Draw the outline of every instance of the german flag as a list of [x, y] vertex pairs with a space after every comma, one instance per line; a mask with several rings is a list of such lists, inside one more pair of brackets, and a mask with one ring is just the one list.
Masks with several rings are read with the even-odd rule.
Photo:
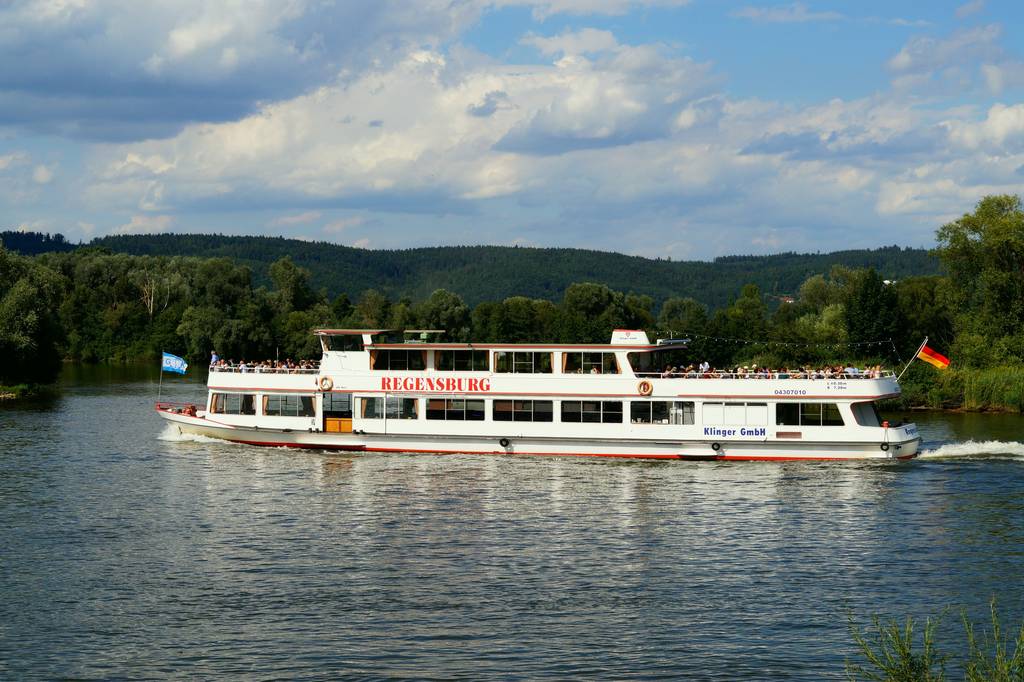
[[947, 369], [950, 363], [949, 359], [924, 344], [916, 357], [934, 366], [939, 369]]

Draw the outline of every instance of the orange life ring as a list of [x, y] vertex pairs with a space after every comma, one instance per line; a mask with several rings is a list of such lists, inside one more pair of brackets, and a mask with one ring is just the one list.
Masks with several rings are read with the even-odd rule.
[[322, 391], [330, 391], [333, 387], [333, 382], [331, 378], [324, 376], [319, 381], [319, 386]]
[[646, 380], [644, 380], [638, 383], [638, 390], [639, 394], [643, 396], [648, 396], [652, 394], [653, 388], [652, 383]]

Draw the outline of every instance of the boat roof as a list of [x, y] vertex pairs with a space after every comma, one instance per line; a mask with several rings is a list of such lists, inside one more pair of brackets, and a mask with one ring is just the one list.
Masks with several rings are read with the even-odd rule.
[[362, 335], [369, 334], [373, 335], [385, 333], [398, 333], [403, 331], [402, 329], [386, 328], [380, 328], [376, 329], [314, 329], [313, 334], [320, 336], [332, 336], [355, 335]]
[[[687, 348], [688, 339], [660, 339], [654, 344], [650, 343], [643, 332], [634, 330], [613, 330], [613, 343], [595, 344], [508, 343], [467, 343], [415, 340], [405, 340], [401, 342], [386, 341], [381, 343], [366, 343], [365, 349], [468, 350], [534, 349], [549, 350], [581, 350], [610, 352], [616, 350], [649, 351]], [[318, 336], [372, 336], [384, 334], [443, 334], [446, 330], [429, 330], [390, 328], [373, 328], [371, 329], [317, 329], [313, 332]], [[629, 334], [637, 334], [638, 343], [629, 343]], [[626, 334], [625, 339], [621, 335]]]
[[550, 350], [569, 349], [611, 352], [617, 350], [649, 351], [686, 348], [686, 344], [639, 344], [635, 345], [611, 344], [555, 344], [533, 343], [477, 343], [407, 342], [405, 343], [389, 343], [367, 344], [366, 349], [406, 349], [425, 350], [429, 349], [444, 350], [466, 350], [539, 349]]

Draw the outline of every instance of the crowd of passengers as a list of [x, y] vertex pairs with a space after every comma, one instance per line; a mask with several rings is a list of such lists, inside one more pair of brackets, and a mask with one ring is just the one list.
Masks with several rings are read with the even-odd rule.
[[305, 371], [313, 371], [318, 369], [318, 362], [310, 360], [301, 360], [297, 362], [291, 359], [281, 360], [269, 360], [249, 362], [243, 359], [236, 363], [233, 359], [225, 360], [213, 355], [210, 366], [210, 371], [223, 371], [247, 373], [297, 373]]
[[704, 362], [699, 365], [691, 365], [684, 367], [667, 366], [660, 374], [660, 378], [743, 378], [766, 379], [771, 378], [782, 379], [875, 378], [879, 378], [884, 374], [881, 365], [866, 366], [861, 369], [851, 364], [846, 367], [839, 365], [814, 368], [807, 366], [795, 368], [777, 368], [759, 367], [755, 364], [740, 366], [730, 369], [721, 369], [711, 368], [708, 362]]

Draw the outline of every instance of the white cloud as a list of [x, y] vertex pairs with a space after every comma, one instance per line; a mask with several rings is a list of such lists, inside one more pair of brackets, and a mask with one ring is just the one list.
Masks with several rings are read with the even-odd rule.
[[336, 234], [350, 229], [351, 228], [360, 226], [366, 222], [362, 216], [354, 216], [333, 221], [323, 227], [323, 232], [330, 234]]
[[[1019, 186], [1022, 155], [1018, 105], [1008, 104], [983, 110], [917, 98], [898, 88], [855, 100], [834, 99], [809, 105], [731, 98], [719, 92], [717, 74], [667, 45], [624, 45], [609, 31], [582, 29], [547, 37], [530, 34], [521, 41], [535, 47], [548, 63], [507, 65], [464, 48], [417, 47], [365, 70], [354, 69], [303, 94], [267, 102], [237, 121], [193, 123], [168, 139], [97, 146], [90, 160], [86, 196], [93, 206], [139, 214], [118, 231], [165, 231], [199, 211], [274, 212], [273, 226], [296, 226], [323, 220], [324, 226], [305, 229], [303, 234], [344, 235], [344, 241], [362, 247], [393, 248], [442, 243], [507, 243], [511, 237], [542, 245], [571, 245], [679, 257], [770, 251], [790, 243], [809, 250], [889, 244], [898, 228], [904, 243], [928, 244], [941, 218], [970, 208], [984, 190]], [[1000, 71], [987, 77], [1004, 89], [1011, 73], [998, 45], [998, 26], [941, 38], [912, 38], [890, 65], [896, 77], [922, 81], [962, 65], [958, 57], [967, 51], [977, 68], [967, 75], [980, 79], [983, 64]]]
[[114, 230], [114, 234], [154, 234], [167, 232], [174, 223], [174, 218], [169, 215], [133, 215], [129, 223], [124, 224]]
[[370, 248], [371, 242], [370, 238], [363, 238], [353, 242], [352, 246], [356, 248], [366, 249]]
[[53, 172], [50, 168], [42, 164], [38, 164], [33, 170], [32, 178], [34, 182], [41, 185], [50, 183], [54, 177]]
[[682, 7], [690, 4], [691, 0], [494, 0], [490, 2], [486, 1], [481, 4], [492, 4], [496, 6], [525, 6], [532, 7], [534, 18], [542, 21], [556, 14], [585, 15], [595, 14], [618, 15], [624, 14], [633, 8], [642, 7]]
[[767, 7], [746, 6], [731, 13], [732, 17], [748, 19], [754, 21], [773, 23], [799, 23], [823, 21], [841, 21], [847, 19], [845, 15], [832, 11], [811, 11], [803, 2], [794, 2], [790, 4]]
[[0, 156], [0, 171], [2, 171], [22, 165], [28, 162], [30, 158], [29, 155], [23, 152], [14, 152]]
[[51, 224], [49, 220], [43, 219], [28, 222], [28, 221], [19, 223], [16, 229], [17, 232], [25, 233], [30, 232], [49, 232]]
[[339, 72], [353, 73], [373, 64], [387, 64], [413, 46], [434, 46], [450, 40], [475, 22], [493, 3], [483, 0], [456, 2], [449, 0], [378, 0], [372, 3], [307, 0], [234, 0], [225, 3], [202, 0], [106, 0], [99, 2], [56, 0], [0, 1], [0, 103], [6, 123], [35, 131], [103, 140], [132, 140], [173, 135], [190, 122], [232, 120], [251, 113], [263, 103], [288, 99], [336, 78]]
[[968, 64], [972, 61], [995, 56], [1001, 53], [998, 43], [1003, 28], [997, 24], [988, 25], [956, 32], [947, 38], [939, 39], [928, 36], [920, 36], [913, 38], [895, 55], [888, 61], [888, 66], [892, 71], [900, 73], [929, 73], [952, 66]]
[[525, 36], [520, 42], [535, 47], [544, 55], [577, 55], [612, 50], [619, 46], [613, 34], [609, 31], [590, 28], [586, 28], [579, 31], [567, 31], [557, 36], [547, 37], [532, 35]]
[[993, 153], [1024, 152], [1024, 104], [1020, 104], [1008, 106], [1000, 103], [992, 106], [989, 110], [985, 119], [977, 122], [969, 121], [951, 121], [946, 123], [951, 141], [970, 150], [986, 149]]
[[289, 226], [308, 223], [318, 220], [322, 214], [320, 211], [308, 211], [298, 214], [283, 216], [274, 220], [269, 224], [272, 226]]
[[958, 19], [962, 19], [979, 12], [984, 9], [987, 0], [972, 0], [956, 8], [955, 14]]

